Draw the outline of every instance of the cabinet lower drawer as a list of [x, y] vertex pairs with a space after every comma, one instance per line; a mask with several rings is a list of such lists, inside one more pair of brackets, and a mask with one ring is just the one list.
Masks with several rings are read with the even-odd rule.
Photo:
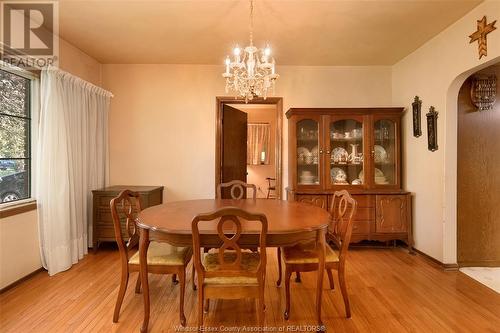
[[[98, 240], [103, 239], [115, 240], [116, 239], [113, 226], [108, 226], [100, 225], [96, 227], [96, 235], [93, 236]], [[121, 232], [122, 232], [122, 236], [126, 241], [129, 237], [128, 234], [124, 226], [122, 225]]]
[[353, 221], [353, 225], [352, 232], [354, 234], [369, 234], [371, 230], [371, 225], [373, 224], [369, 221]]
[[328, 199], [327, 195], [306, 195], [300, 194], [302, 195], [296, 195], [295, 197], [295, 201], [310, 204], [326, 209], [328, 208], [327, 203], [327, 199]]
[[[99, 207], [96, 211], [96, 221], [98, 221], [98, 223], [108, 223], [108, 222], [112, 224], [113, 222], [112, 216], [110, 208], [103, 207]], [[119, 211], [118, 215], [122, 224], [125, 223], [126, 217], [126, 215], [121, 211]], [[136, 216], [138, 210], [134, 208], [132, 211], [132, 216]]]
[[116, 196], [100, 196], [99, 198], [98, 196], [97, 204], [98, 206], [107, 207], [109, 208], [110, 206], [110, 201]]
[[375, 196], [373, 195], [352, 195], [353, 199], [355, 199], [357, 202], [358, 208], [363, 207], [375, 207]]

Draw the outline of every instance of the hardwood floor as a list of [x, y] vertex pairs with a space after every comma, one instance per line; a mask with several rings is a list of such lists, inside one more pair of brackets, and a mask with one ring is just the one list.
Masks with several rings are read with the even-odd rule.
[[[347, 277], [352, 313], [352, 319], [346, 319], [340, 290], [325, 289], [323, 299], [323, 318], [329, 332], [498, 332], [500, 327], [500, 295], [487, 288], [458, 271], [444, 272], [440, 267], [421, 256], [412, 256], [402, 249], [376, 249], [358, 248], [350, 251], [348, 260]], [[44, 271], [0, 295], [0, 332], [138, 332], [142, 319], [142, 296], [134, 293], [135, 273], [132, 278], [123, 303], [120, 319], [116, 325], [112, 323], [113, 310], [120, 281], [120, 267], [118, 251], [108, 248], [101, 248], [97, 254], [91, 254], [68, 271], [50, 278]], [[315, 273], [302, 273], [302, 283], [292, 282], [292, 300], [290, 321], [283, 321], [285, 300], [283, 287], [276, 287], [277, 269], [275, 249], [270, 249], [268, 257], [266, 296], [266, 325], [270, 327], [283, 327], [285, 332], [294, 331], [287, 326], [302, 325], [315, 325], [314, 308]], [[179, 286], [172, 284], [170, 276], [150, 275], [151, 307], [150, 332], [174, 332], [179, 323], [178, 316], [178, 298]], [[257, 322], [254, 302], [247, 300], [212, 300], [204, 325], [218, 328], [245, 325], [254, 326]], [[188, 326], [194, 327], [196, 323], [196, 292], [187, 286], [185, 312]], [[336, 288], [339, 282], [335, 276]], [[227, 328], [226, 332], [236, 332]], [[328, 287], [326, 279], [323, 286]]]

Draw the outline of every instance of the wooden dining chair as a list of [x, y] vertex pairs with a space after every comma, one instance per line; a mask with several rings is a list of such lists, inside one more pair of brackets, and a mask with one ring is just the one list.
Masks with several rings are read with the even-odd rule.
[[[235, 207], [226, 207], [210, 213], [197, 215], [192, 221], [192, 229], [194, 256], [194, 264], [198, 278], [198, 327], [201, 328], [203, 324], [203, 311], [208, 311], [210, 298], [223, 299], [256, 298], [257, 312], [258, 322], [261, 327], [264, 322], [264, 293], [266, 269], [266, 238], [268, 225], [266, 216], [262, 214], [253, 214]], [[244, 222], [242, 223], [241, 219], [248, 221], [260, 221], [259, 252], [250, 252], [242, 249], [238, 243], [243, 231]], [[201, 253], [201, 237], [214, 237], [214, 234], [203, 236], [203, 222], [217, 220], [217, 242], [219, 247], [215, 247], [208, 253]]]
[[[267, 199], [271, 198], [271, 192], [273, 192], [273, 198], [277, 197], [276, 196], [276, 178], [268, 177], [266, 177], [266, 181], [268, 182], [267, 194], [266, 197]], [[274, 183], [274, 185], [271, 184]]]
[[[238, 180], [233, 180], [226, 183], [220, 183], [217, 187], [216, 198], [222, 198], [222, 188], [230, 188], [230, 195], [232, 199], [238, 200], [243, 198], [247, 192], [248, 188], [252, 189], [252, 197], [255, 201], [256, 197], [257, 189], [254, 184], [248, 184], [242, 181]], [[235, 190], [238, 190], [238, 195], [235, 194]]]
[[[139, 241], [138, 229], [136, 225], [136, 216], [141, 209], [141, 206], [139, 193], [128, 190], [124, 190], [115, 198], [111, 200], [110, 204], [116, 240], [119, 249], [122, 272], [120, 286], [114, 311], [113, 322], [117, 323], [119, 316], [121, 306], [127, 289], [130, 272], [139, 272], [140, 270], [138, 251], [131, 255], [131, 249], [137, 246]], [[180, 322], [184, 327], [186, 322], [184, 311], [185, 271], [186, 267], [192, 256], [192, 247], [175, 247], [168, 244], [152, 241], [149, 246], [147, 256], [148, 268], [148, 272], [159, 274], [173, 274], [173, 280], [175, 281], [174, 275], [178, 275], [180, 282]], [[135, 292], [139, 294], [141, 284], [140, 275], [139, 273], [136, 282]], [[122, 234], [127, 234], [129, 238], [127, 242], [124, 241]], [[192, 274], [193, 289], [195, 289], [194, 276], [194, 266]], [[125, 230], [122, 229], [121, 219], [125, 219]]]
[[[337, 270], [340, 287], [344, 302], [346, 313], [346, 317], [351, 318], [351, 313], [345, 278], [345, 269], [346, 259], [352, 231], [353, 217], [357, 208], [357, 202], [349, 194], [346, 190], [334, 192], [332, 202], [330, 207], [331, 219], [327, 235], [327, 239], [335, 244], [336, 249], [331, 248], [329, 244], [326, 245], [325, 262], [325, 269], [327, 272], [331, 289], [334, 289], [334, 283], [332, 270]], [[284, 314], [285, 319], [288, 319], [290, 314], [290, 279], [292, 272], [303, 272], [316, 271], [318, 268], [318, 257], [316, 247], [316, 242], [300, 244], [294, 246], [281, 248], [281, 257], [278, 258], [278, 270], [279, 278], [277, 284], [279, 286], [281, 282], [281, 276], [282, 272], [281, 263], [282, 259], [285, 266], [286, 308]]]

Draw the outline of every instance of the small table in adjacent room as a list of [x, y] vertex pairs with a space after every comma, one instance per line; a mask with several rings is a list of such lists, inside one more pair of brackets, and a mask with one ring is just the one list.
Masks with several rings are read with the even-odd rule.
[[[318, 324], [321, 324], [321, 300], [322, 286], [325, 263], [325, 235], [327, 231], [330, 216], [327, 211], [318, 207], [298, 202], [291, 202], [279, 200], [254, 199], [239, 200], [221, 199], [207, 199], [203, 200], [196, 200], [172, 202], [145, 209], [138, 215], [138, 226], [140, 230], [140, 243], [139, 247], [141, 271], [141, 280], [143, 288], [144, 304], [144, 319], [141, 331], [146, 332], [148, 327], [150, 310], [149, 289], [147, 274], [146, 255], [150, 240], [167, 242], [175, 246], [193, 246], [191, 223], [194, 216], [200, 213], [208, 213], [224, 207], [234, 206], [253, 213], [264, 213], [268, 219], [267, 247], [274, 247], [291, 246], [303, 241], [317, 241], [319, 245], [319, 267], [317, 280], [316, 301], [316, 311]], [[252, 230], [252, 224], [242, 225], [244, 231], [238, 243], [250, 246], [257, 246], [260, 229]], [[210, 238], [209, 234], [217, 234], [216, 224], [206, 226], [199, 232], [208, 236], [201, 239], [201, 246], [208, 247], [215, 247], [219, 244], [211, 243], [216, 237]]]

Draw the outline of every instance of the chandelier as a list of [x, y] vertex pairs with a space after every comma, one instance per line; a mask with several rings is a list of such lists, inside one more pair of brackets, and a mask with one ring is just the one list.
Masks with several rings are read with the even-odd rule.
[[272, 89], [274, 94], [275, 81], [280, 76], [275, 73], [275, 60], [271, 56], [271, 50], [268, 45], [263, 49], [259, 49], [253, 45], [253, 0], [250, 0], [250, 5], [249, 46], [242, 49], [237, 45], [233, 50], [233, 61], [228, 55], [225, 60], [225, 71], [222, 75], [226, 80], [226, 84], [225, 89], [227, 94], [231, 90], [238, 96], [243, 97], [246, 103], [256, 97], [262, 96], [266, 100], [269, 89]]

